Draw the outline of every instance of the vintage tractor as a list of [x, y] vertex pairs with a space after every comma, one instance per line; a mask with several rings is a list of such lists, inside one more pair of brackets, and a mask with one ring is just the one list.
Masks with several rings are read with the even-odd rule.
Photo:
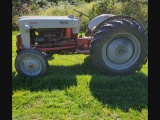
[[71, 52], [76, 53], [86, 54], [90, 54], [94, 66], [101, 72], [106, 74], [117, 75], [126, 75], [135, 73], [135, 71], [140, 70], [143, 65], [147, 62], [148, 54], [148, 34], [142, 24], [137, 20], [129, 16], [121, 15], [116, 16], [111, 14], [103, 14], [94, 18], [90, 21], [86, 30], [86, 34], [83, 38], [82, 36], [78, 37], [78, 34], [80, 30], [80, 23], [82, 15], [89, 17], [80, 11], [73, 9], [79, 13], [79, 17], [76, 18], [71, 15], [67, 16], [25, 16], [19, 17], [18, 22], [20, 32], [17, 36], [16, 48], [17, 46], [17, 55], [15, 61], [15, 68], [19, 75], [24, 77], [31, 76], [41, 76], [45, 75], [49, 66], [45, 54], [55, 54]]

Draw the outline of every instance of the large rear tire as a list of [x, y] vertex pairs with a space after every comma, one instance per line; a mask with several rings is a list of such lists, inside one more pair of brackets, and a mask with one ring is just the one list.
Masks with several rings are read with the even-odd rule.
[[138, 71], [143, 67], [141, 66], [147, 62], [148, 48], [148, 34], [144, 29], [144, 28], [134, 21], [130, 20], [122, 19], [123, 20], [112, 21], [99, 28], [99, 29], [95, 34], [91, 43], [90, 54], [93, 60], [93, 64], [99, 71], [104, 73], [106, 74], [110, 74], [114, 75], [116, 74], [120, 75], [133, 74], [137, 69]]
[[18, 54], [15, 60], [15, 66], [16, 70], [20, 76], [24, 77], [33, 76], [41, 76], [45, 75], [48, 69], [48, 62], [44, 55], [40, 52], [36, 50], [24, 50], [19, 53]]

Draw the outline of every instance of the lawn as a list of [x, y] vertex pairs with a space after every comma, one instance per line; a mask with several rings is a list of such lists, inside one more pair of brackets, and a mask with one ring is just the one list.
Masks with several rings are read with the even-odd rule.
[[49, 68], [46, 76], [42, 77], [33, 77], [23, 78], [18, 75], [16, 71], [14, 66], [14, 62], [16, 55], [16, 35], [19, 31], [13, 31], [12, 34], [12, 119], [15, 120], [65, 120], [148, 120], [148, 62], [144, 65], [142, 69], [133, 75], [123, 76], [110, 76], [104, 75], [99, 73], [93, 68], [91, 59], [89, 55], [77, 54], [72, 54], [62, 55], [56, 54], [49, 58], [48, 59], [49, 64]]

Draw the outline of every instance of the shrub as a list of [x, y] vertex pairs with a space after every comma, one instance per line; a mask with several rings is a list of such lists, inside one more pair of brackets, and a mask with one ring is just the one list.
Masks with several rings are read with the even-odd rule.
[[127, 2], [123, 4], [122, 7], [122, 11], [121, 9], [122, 13], [123, 14], [128, 15], [133, 17], [138, 20], [143, 24], [147, 31], [148, 29], [148, 8], [147, 4], [139, 3], [138, 3]]
[[143, 2], [118, 2], [115, 0], [102, 0], [98, 2], [96, 2], [94, 3], [92, 11], [88, 11], [90, 15], [92, 15], [93, 18], [101, 14], [106, 14], [123, 15], [127, 15], [133, 17], [138, 20], [143, 24], [147, 31], [148, 29], [148, 4], [147, 4]]
[[124, 15], [128, 15], [133, 17], [140, 21], [145, 27], [148, 31], [148, 4], [143, 4], [143, 2], [134, 2], [128, 2], [124, 0], [103, 0], [95, 1], [88, 3], [85, 2], [85, 0], [79, 1], [81, 0], [70, 0], [70, 2], [63, 0], [62, 0], [58, 2], [52, 2], [55, 0], [29, 0], [29, 2], [28, 3], [24, 3], [20, 5], [15, 2], [14, 3], [12, 6], [12, 29], [18, 29], [18, 26], [17, 21], [19, 16], [26, 15], [35, 15], [54, 16], [67, 16], [70, 14], [77, 17], [78, 15], [79, 17], [79, 13], [76, 12], [72, 9], [76, 9], [80, 11], [89, 16], [89, 18], [82, 16], [81, 21], [81, 31], [85, 31], [89, 22], [90, 21], [95, 17], [101, 14], [105, 14]]

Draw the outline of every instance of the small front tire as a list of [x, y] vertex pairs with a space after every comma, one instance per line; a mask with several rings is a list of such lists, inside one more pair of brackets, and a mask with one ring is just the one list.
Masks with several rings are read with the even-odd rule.
[[20, 76], [24, 77], [33, 76], [44, 76], [46, 73], [48, 69], [48, 62], [44, 55], [39, 51], [37, 50], [25, 50], [21, 51], [21, 52], [17, 54], [17, 56], [15, 60], [15, 66], [16, 70]]

